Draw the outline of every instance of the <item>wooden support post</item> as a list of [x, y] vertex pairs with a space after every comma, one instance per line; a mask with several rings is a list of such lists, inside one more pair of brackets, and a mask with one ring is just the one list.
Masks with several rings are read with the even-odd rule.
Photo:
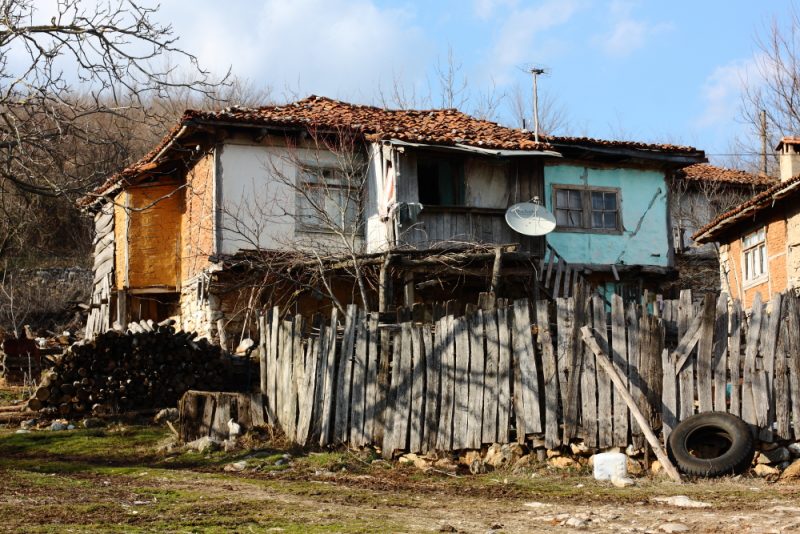
[[626, 387], [624, 379], [620, 376], [607, 354], [603, 352], [589, 327], [583, 325], [581, 332], [583, 340], [596, 356], [597, 363], [608, 375], [619, 393], [625, 401], [632, 414], [664, 469], [671, 479], [680, 484], [682, 481], [679, 473], [670, 460], [650, 426], [648, 421], [639, 409]]
[[392, 299], [391, 282], [391, 277], [389, 271], [391, 260], [391, 254], [386, 253], [385, 257], [380, 269], [379, 276], [379, 300], [378, 311], [383, 312], [387, 311], [389, 303]]
[[502, 265], [502, 258], [503, 252], [502, 247], [496, 247], [495, 250], [495, 254], [493, 266], [491, 280], [490, 291], [496, 295], [498, 294], [499, 285], [500, 281], [500, 273]]
[[414, 275], [414, 271], [406, 271], [404, 274], [404, 306], [411, 308], [415, 301]]

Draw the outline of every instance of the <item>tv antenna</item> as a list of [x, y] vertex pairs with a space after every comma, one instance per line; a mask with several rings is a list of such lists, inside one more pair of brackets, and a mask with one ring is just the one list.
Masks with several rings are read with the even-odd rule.
[[532, 98], [533, 110], [534, 132], [534, 139], [537, 144], [539, 141], [539, 124], [538, 101], [538, 78], [539, 76], [547, 73], [546, 69], [539, 67], [532, 67], [527, 70], [532, 76]]

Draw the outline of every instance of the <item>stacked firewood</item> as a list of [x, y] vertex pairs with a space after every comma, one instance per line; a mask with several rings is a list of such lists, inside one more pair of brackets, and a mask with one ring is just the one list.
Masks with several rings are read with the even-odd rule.
[[56, 363], [52, 369], [44, 372], [38, 388], [28, 403], [30, 408], [51, 415], [75, 415], [117, 413], [174, 406], [183, 393], [191, 388], [217, 390], [227, 387], [231, 374], [230, 361], [217, 346], [212, 345], [205, 339], [198, 339], [195, 333], [176, 332], [170, 324], [155, 325], [143, 323], [139, 328], [130, 328], [124, 333], [114, 330], [99, 334], [92, 342], [73, 345]]

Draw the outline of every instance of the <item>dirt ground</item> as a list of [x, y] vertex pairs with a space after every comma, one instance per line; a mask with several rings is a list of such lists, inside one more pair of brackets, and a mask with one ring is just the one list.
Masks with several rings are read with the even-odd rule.
[[[114, 425], [103, 429], [62, 431], [41, 430], [17, 435], [14, 428], [0, 431], [0, 531], [17, 532], [521, 532], [661, 532], [684, 525], [691, 532], [800, 532], [800, 485], [773, 483], [757, 478], [729, 478], [678, 485], [662, 479], [638, 478], [636, 486], [622, 489], [594, 481], [588, 472], [555, 470], [541, 465], [520, 472], [496, 471], [482, 475], [423, 473], [409, 465], [391, 465], [363, 452], [306, 452], [267, 446], [255, 452], [198, 454], [156, 452], [170, 437], [170, 431], [158, 427]], [[657, 502], [656, 498], [681, 495], [710, 504], [707, 508], [685, 509]], [[225, 465], [242, 460], [247, 464], [242, 472], [225, 472]]]

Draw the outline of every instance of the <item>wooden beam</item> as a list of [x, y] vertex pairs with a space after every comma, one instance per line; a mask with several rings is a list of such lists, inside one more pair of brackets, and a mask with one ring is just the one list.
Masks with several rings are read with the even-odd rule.
[[680, 484], [682, 481], [679, 473], [670, 460], [644, 415], [642, 414], [628, 390], [623, 379], [616, 370], [608, 355], [603, 352], [589, 327], [584, 325], [581, 329], [582, 338], [584, 342], [596, 356], [596, 361], [611, 379], [617, 391], [623, 398], [659, 461], [672, 480]]

